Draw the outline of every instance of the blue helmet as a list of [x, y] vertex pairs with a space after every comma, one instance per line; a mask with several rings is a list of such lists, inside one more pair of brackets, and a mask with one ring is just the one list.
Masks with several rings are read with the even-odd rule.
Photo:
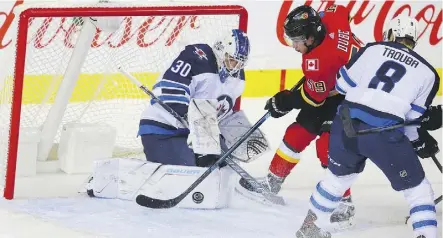
[[234, 77], [238, 77], [239, 71], [245, 67], [248, 60], [249, 55], [250, 51], [250, 45], [248, 37], [244, 31], [237, 29], [233, 29], [220, 40], [216, 41], [214, 47], [215, 55], [216, 55], [219, 67], [219, 73], [221, 81], [224, 82], [228, 76]]

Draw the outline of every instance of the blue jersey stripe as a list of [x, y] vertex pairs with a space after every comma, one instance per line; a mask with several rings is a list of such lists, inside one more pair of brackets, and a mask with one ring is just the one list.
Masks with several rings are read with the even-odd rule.
[[153, 90], [154, 89], [161, 87], [166, 87], [180, 89], [184, 90], [189, 96], [190, 94], [190, 90], [188, 86], [178, 83], [167, 81], [162, 80], [158, 82], [153, 86]]
[[426, 109], [417, 105], [413, 104], [411, 104], [411, 106], [412, 110], [413, 110], [422, 114], [426, 111]]
[[342, 76], [347, 84], [352, 87], [356, 87], [357, 86], [355, 82], [351, 79], [344, 68], [345, 67], [341, 67], [339, 71]]
[[189, 104], [190, 101], [188, 97], [183, 96], [167, 95], [161, 95], [157, 97], [164, 102], [183, 102]]

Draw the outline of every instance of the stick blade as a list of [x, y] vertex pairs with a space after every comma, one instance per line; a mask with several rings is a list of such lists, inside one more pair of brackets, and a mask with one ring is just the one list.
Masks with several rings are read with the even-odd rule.
[[176, 199], [160, 200], [162, 199], [151, 198], [147, 196], [141, 194], [136, 197], [136, 202], [138, 205], [150, 208], [157, 209], [162, 209], [171, 208], [177, 205], [179, 201], [176, 201]]
[[343, 124], [343, 128], [346, 135], [346, 136], [351, 137], [355, 137], [357, 136], [357, 132], [356, 132], [354, 127], [353, 126], [349, 108], [347, 105], [342, 105], [341, 107], [340, 105], [339, 114], [340, 118]]

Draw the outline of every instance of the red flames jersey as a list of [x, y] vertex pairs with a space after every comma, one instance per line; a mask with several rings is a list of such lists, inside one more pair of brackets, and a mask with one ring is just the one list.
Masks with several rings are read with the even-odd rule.
[[300, 93], [305, 102], [315, 107], [321, 106], [331, 91], [335, 89], [336, 74], [341, 66], [345, 65], [349, 60], [352, 54], [357, 52], [359, 48], [363, 46], [360, 40], [355, 37], [351, 31], [349, 20], [349, 12], [344, 6], [338, 5], [332, 5], [323, 12], [320, 12], [319, 14], [326, 29], [326, 34], [324, 39], [321, 44], [308, 53], [303, 55], [302, 60], [302, 69], [306, 79]]

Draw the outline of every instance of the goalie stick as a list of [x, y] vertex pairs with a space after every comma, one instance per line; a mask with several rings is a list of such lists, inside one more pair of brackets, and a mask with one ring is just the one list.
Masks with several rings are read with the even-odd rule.
[[177, 197], [165, 200], [153, 198], [146, 196], [141, 194], [137, 196], [136, 201], [139, 205], [151, 208], [170, 208], [175, 206], [181, 201], [190, 193], [213, 171], [219, 167], [221, 163], [225, 161], [229, 164], [234, 161], [228, 160], [229, 155], [243, 142], [247, 139], [247, 137], [255, 131], [271, 114], [267, 113], [252, 127], [229, 149], [212, 165], [189, 187], [182, 193]]
[[343, 128], [346, 135], [346, 136], [351, 137], [355, 137], [359, 135], [363, 135], [368, 134], [381, 132], [407, 126], [410, 125], [417, 125], [421, 123], [421, 121], [419, 120], [406, 121], [403, 123], [401, 123], [389, 126], [383, 127], [379, 127], [367, 129], [356, 131], [352, 123], [352, 119], [350, 115], [350, 110], [348, 106], [346, 105], [341, 105], [339, 111], [339, 115], [341, 120], [343, 124]]
[[[261, 184], [240, 166], [232, 160], [231, 153], [243, 143], [271, 114], [267, 113], [253, 126], [230, 148], [219, 158], [216, 163], [211, 166], [186, 190], [176, 198], [167, 200], [163, 200], [152, 198], [142, 195], [137, 196], [136, 201], [139, 205], [152, 208], [169, 208], [175, 206], [182, 200], [215, 169], [219, 167], [222, 162], [226, 162], [232, 169], [248, 182], [268, 200], [274, 204], [285, 205], [284, 199], [283, 198], [272, 193]], [[121, 68], [119, 66], [118, 70], [129, 79], [138, 87], [152, 98], [157, 103], [177, 119], [181, 124], [187, 128], [189, 128], [188, 123], [170, 107], [157, 97], [139, 81], [134, 77]]]

